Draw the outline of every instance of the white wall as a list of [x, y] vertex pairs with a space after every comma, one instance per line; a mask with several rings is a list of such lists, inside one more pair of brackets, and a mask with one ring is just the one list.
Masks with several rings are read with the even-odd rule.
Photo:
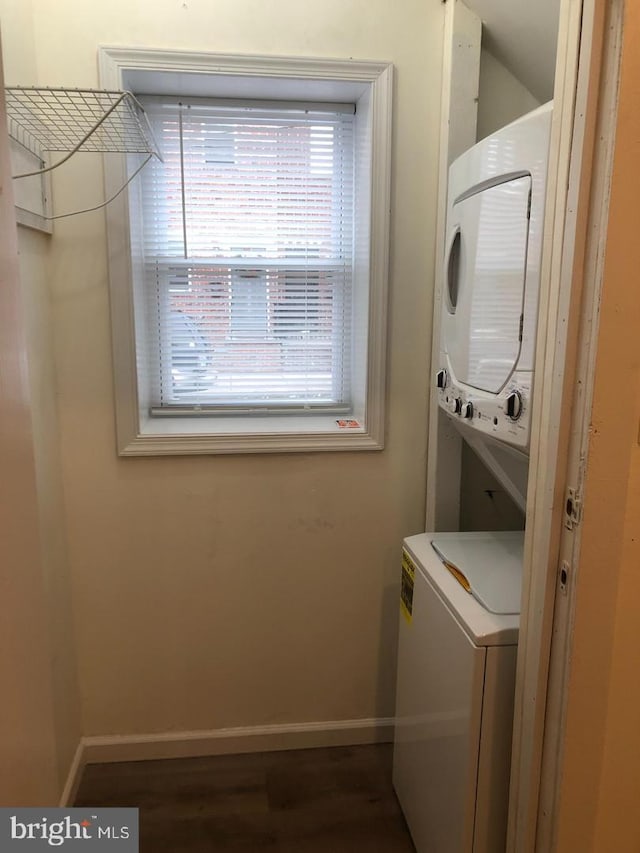
[[483, 48], [481, 54], [478, 109], [477, 140], [482, 139], [540, 105], [540, 103], [511, 72], [487, 50]]
[[524, 528], [525, 516], [500, 483], [487, 468], [472, 448], [463, 441], [462, 448], [460, 498], [460, 530], [520, 530]]
[[[202, 0], [116, 1], [97, 5], [78, 0], [33, 0], [34, 31], [16, 34], [35, 49], [39, 84], [95, 87], [97, 45], [132, 45], [213, 51], [388, 60], [396, 65], [389, 338], [388, 430], [385, 451], [364, 453], [120, 459], [115, 448], [104, 213], [64, 220], [57, 225], [49, 262], [68, 541], [73, 579], [84, 733], [94, 734], [155, 732], [277, 723], [383, 717], [393, 713], [401, 537], [423, 529], [428, 360], [430, 337], [443, 4], [438, 0], [306, 0], [219, 0], [214, 4]], [[88, 155], [55, 181], [57, 211], [87, 204], [102, 194], [100, 162]], [[21, 82], [8, 65], [7, 82]]]

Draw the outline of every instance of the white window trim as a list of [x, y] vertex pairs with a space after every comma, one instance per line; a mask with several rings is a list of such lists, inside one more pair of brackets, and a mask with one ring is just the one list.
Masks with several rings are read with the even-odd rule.
[[[370, 228], [368, 338], [365, 426], [339, 430], [333, 418], [290, 417], [269, 421], [269, 431], [265, 431], [262, 418], [165, 418], [151, 419], [139, 399], [136, 364], [131, 253], [129, 243], [128, 207], [123, 194], [106, 208], [118, 452], [121, 456], [300, 451], [376, 450], [384, 447], [388, 255], [390, 208], [392, 65], [385, 62], [374, 62], [212, 54], [175, 51], [102, 47], [99, 51], [100, 84], [107, 89], [125, 89], [128, 75], [134, 72], [184, 72], [199, 75], [299, 81], [330, 91], [333, 82], [341, 86], [351, 84], [369, 104], [372, 140]], [[126, 179], [125, 158], [109, 157], [105, 159], [106, 198], [112, 196]]]

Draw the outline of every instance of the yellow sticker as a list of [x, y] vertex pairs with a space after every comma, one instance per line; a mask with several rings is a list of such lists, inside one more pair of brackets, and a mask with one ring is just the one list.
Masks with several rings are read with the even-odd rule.
[[404, 548], [402, 554], [402, 567], [401, 590], [400, 604], [401, 612], [408, 624], [412, 622], [413, 596], [416, 568], [413, 562]]

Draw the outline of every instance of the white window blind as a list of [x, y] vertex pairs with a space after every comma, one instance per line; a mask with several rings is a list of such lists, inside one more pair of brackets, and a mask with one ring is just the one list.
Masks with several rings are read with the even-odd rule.
[[165, 159], [143, 170], [137, 201], [132, 195], [132, 244], [141, 255], [145, 339], [137, 354], [152, 389], [152, 413], [265, 411], [346, 410], [350, 404], [353, 240], [354, 122], [353, 109], [292, 105], [201, 103], [172, 103], [153, 98], [144, 103]]

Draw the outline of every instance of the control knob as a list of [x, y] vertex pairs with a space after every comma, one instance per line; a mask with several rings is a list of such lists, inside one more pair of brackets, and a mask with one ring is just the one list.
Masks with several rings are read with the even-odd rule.
[[473, 418], [474, 411], [473, 402], [465, 402], [461, 407], [460, 413], [463, 418], [468, 419]]
[[509, 394], [506, 399], [506, 415], [513, 421], [517, 421], [521, 415], [523, 410], [523, 401], [520, 392], [516, 390]]
[[449, 406], [451, 412], [455, 414], [460, 414], [462, 406], [462, 399], [458, 397], [450, 399]]
[[447, 371], [444, 369], [442, 369], [437, 372], [436, 377], [436, 384], [437, 388], [442, 389], [446, 387], [448, 379]]

